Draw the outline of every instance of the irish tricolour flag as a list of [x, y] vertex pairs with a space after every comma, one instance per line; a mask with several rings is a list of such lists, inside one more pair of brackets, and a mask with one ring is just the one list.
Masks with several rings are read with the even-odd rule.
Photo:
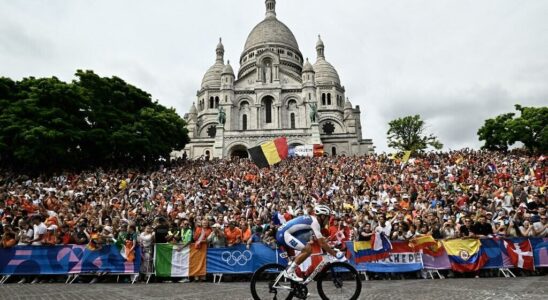
[[184, 248], [179, 245], [165, 244], [156, 244], [155, 258], [156, 272], [156, 276], [161, 277], [177, 277], [200, 276], [206, 276], [206, 247], [200, 247], [200, 249], [196, 249], [193, 244]]

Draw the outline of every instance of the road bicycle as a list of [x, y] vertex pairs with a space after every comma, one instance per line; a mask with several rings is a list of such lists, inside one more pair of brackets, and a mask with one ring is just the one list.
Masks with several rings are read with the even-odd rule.
[[[303, 282], [296, 282], [285, 278], [286, 267], [278, 263], [267, 264], [258, 269], [253, 275], [251, 281], [251, 292], [254, 300], [275, 299], [306, 299], [309, 295], [308, 284], [315, 280], [317, 283], [317, 292], [322, 300], [331, 300], [335, 299], [346, 300], [355, 300], [360, 296], [362, 284], [358, 271], [354, 267], [348, 263], [339, 261], [327, 254], [321, 253], [311, 255], [314, 256], [322, 256], [322, 260], [309, 276], [303, 278]], [[283, 258], [290, 258], [285, 251], [282, 255]]]

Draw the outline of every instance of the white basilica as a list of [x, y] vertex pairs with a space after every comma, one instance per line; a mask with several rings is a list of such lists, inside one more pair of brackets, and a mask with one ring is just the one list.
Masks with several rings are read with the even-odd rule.
[[304, 59], [294, 35], [286, 25], [277, 19], [275, 10], [276, 0], [266, 0], [266, 18], [253, 28], [248, 37], [240, 57], [240, 67], [236, 76], [229, 61], [224, 63], [224, 48], [221, 40], [217, 46], [215, 63], [205, 73], [196, 101], [185, 116], [191, 141], [184, 149], [189, 159], [204, 156], [223, 158], [232, 156], [247, 157], [247, 149], [281, 136], [287, 137], [288, 145], [323, 144], [325, 153], [329, 155], [345, 155], [366, 154], [375, 151], [371, 139], [362, 139], [362, 130], [359, 105], [354, 108], [346, 96], [337, 71], [326, 59], [325, 46], [319, 36], [316, 46], [317, 59], [313, 65]]

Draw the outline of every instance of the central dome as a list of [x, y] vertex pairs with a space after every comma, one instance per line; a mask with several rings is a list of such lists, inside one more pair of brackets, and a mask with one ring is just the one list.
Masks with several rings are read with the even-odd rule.
[[249, 35], [245, 44], [244, 53], [254, 47], [266, 44], [280, 44], [289, 47], [295, 51], [299, 51], [299, 47], [295, 37], [289, 28], [275, 17], [274, 16], [270, 16], [255, 26]]

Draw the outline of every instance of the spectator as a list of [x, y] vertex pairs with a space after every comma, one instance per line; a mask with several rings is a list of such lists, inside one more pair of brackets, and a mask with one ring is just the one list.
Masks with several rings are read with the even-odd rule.
[[241, 221], [240, 219], [240, 229], [242, 233], [241, 240], [242, 242], [247, 244], [247, 243], [252, 236], [252, 232], [251, 229], [246, 220], [242, 219]]
[[36, 246], [41, 246], [47, 232], [47, 228], [45, 224], [42, 222], [42, 218], [40, 215], [36, 215], [32, 217], [33, 227], [33, 231], [34, 235], [32, 240], [31, 241], [31, 245]]
[[210, 246], [214, 248], [220, 248], [225, 247], [227, 246], [226, 239], [224, 232], [221, 228], [221, 226], [217, 223], [212, 226], [212, 231], [207, 238], [207, 241]]
[[212, 232], [212, 228], [211, 228], [208, 220], [202, 220], [201, 222], [201, 226], [197, 227], [194, 234], [195, 246], [197, 248], [201, 248], [202, 244], [206, 244], [208, 238]]
[[255, 232], [251, 235], [249, 239], [247, 239], [246, 244], [246, 248], [249, 249], [252, 243], [258, 243], [262, 241], [262, 227], [258, 227]]
[[158, 220], [158, 224], [155, 229], [155, 238], [157, 243], [167, 243], [168, 241], [167, 237], [169, 233], [170, 229], [165, 218], [161, 216]]
[[34, 236], [34, 234], [33, 230], [30, 226], [25, 220], [21, 219], [19, 221], [19, 230], [17, 240], [18, 238], [18, 245], [30, 245], [31, 242]]
[[141, 247], [142, 255], [142, 262], [140, 272], [144, 274], [153, 274], [153, 260], [154, 250], [153, 246], [154, 242], [154, 232], [152, 226], [147, 225], [144, 230], [139, 236], [138, 240]]
[[182, 244], [182, 247], [186, 247], [189, 246], [193, 239], [193, 233], [191, 228], [190, 227], [190, 223], [188, 219], [183, 219], [181, 223], [180, 235], [178, 237], [179, 242]]
[[242, 232], [240, 228], [236, 227], [236, 222], [234, 221], [230, 221], [229, 224], [228, 228], [225, 228], [224, 233], [224, 234], [226, 238], [226, 242], [228, 247], [232, 247], [233, 246], [241, 243]]
[[365, 223], [364, 225], [360, 226], [359, 230], [358, 241], [369, 241], [371, 240], [371, 236], [374, 234], [371, 229], [371, 224], [369, 223]]

